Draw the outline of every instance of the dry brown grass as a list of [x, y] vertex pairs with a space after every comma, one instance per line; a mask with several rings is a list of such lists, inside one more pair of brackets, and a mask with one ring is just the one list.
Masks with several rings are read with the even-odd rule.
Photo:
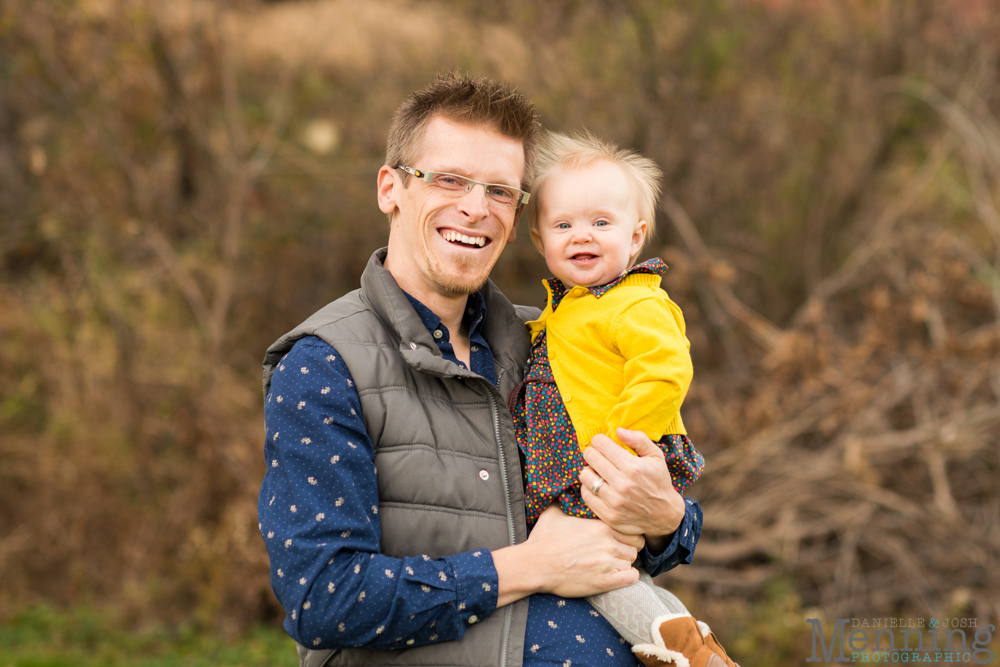
[[[704, 501], [708, 522], [695, 566], [670, 575], [708, 598], [737, 594], [753, 601], [769, 580], [792, 579], [802, 602], [826, 610], [922, 612], [958, 604], [981, 616], [997, 616], [997, 368], [1000, 239], [996, 13], [971, 23], [946, 2], [839, 3], [824, 12], [811, 3], [706, 2], [681, 5], [650, 0], [308, 3], [90, 1], [64, 4], [0, 0], [0, 102], [0, 502], [0, 617], [38, 599], [115, 604], [132, 618], [195, 619], [206, 627], [232, 629], [281, 615], [268, 590], [266, 554], [256, 532], [256, 495], [262, 475], [259, 360], [266, 345], [322, 304], [353, 288], [370, 251], [384, 242], [385, 222], [371, 202], [388, 120], [400, 98], [452, 66], [509, 78], [537, 101], [544, 124], [554, 129], [585, 127], [655, 157], [668, 175], [661, 236], [670, 270], [665, 284], [687, 313], [698, 374], [684, 418], [709, 457], [709, 470], [692, 492]], [[493, 276], [514, 301], [536, 303], [545, 266], [524, 237], [506, 251]], [[326, 154], [303, 141], [318, 120], [340, 135]]]
[[[701, 284], [700, 308], [690, 316], [732, 328], [747, 345], [749, 365], [741, 383], [731, 373], [711, 376], [689, 399], [695, 429], [710, 443], [726, 440], [730, 446], [710, 458], [710, 469], [696, 495], [704, 502], [706, 531], [695, 566], [666, 574], [663, 579], [698, 583], [716, 591], [758, 591], [775, 579], [792, 578], [804, 602], [832, 618], [856, 613], [965, 614], [981, 618], [1000, 617], [1000, 575], [994, 566], [1000, 559], [1000, 256], [997, 196], [982, 184], [1000, 174], [1000, 137], [993, 114], [968, 90], [968, 106], [941, 98], [936, 91], [917, 88], [949, 121], [950, 128], [894, 201], [887, 202], [860, 243], [836, 271], [817, 284], [786, 328], [779, 328], [745, 306], [732, 292], [733, 269], [712, 257], [683, 208], [668, 196], [663, 207], [688, 245], [688, 255], [667, 247], [681, 295]], [[972, 187], [975, 214], [963, 230], [928, 222], [910, 211], [927, 197], [953, 149], [961, 153]], [[993, 239], [983, 247], [972, 239]]]
[[1000, 559], [1000, 404], [998, 398], [1000, 332], [993, 292], [971, 268], [968, 245], [953, 233], [933, 226], [915, 226], [895, 235], [892, 243], [876, 255], [862, 277], [834, 298], [818, 303], [803, 323], [782, 332], [773, 349], [754, 360], [754, 379], [735, 393], [719, 386], [699, 391], [694, 405], [726, 421], [734, 445], [714, 455], [697, 496], [704, 502], [706, 531], [695, 565], [667, 576], [720, 590], [756, 591], [775, 577], [793, 576], [806, 602], [833, 617], [863, 611], [936, 615], [951, 606], [981, 618], [997, 617], [999, 575], [991, 565]]

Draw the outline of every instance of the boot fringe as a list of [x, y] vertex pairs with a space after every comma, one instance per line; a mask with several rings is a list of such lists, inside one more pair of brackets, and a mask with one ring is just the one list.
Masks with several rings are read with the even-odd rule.
[[[655, 658], [665, 663], [672, 663], [678, 667], [690, 667], [690, 662], [682, 653], [651, 644], [640, 644], [632, 647], [632, 652], [637, 655], [642, 655]], [[675, 615], [679, 617], [684, 615]]]
[[632, 646], [633, 654], [652, 657], [667, 663], [672, 663], [678, 667], [690, 667], [690, 661], [680, 652], [667, 648], [665, 644], [659, 629], [663, 623], [680, 618], [691, 617], [690, 613], [671, 613], [657, 616], [651, 624], [651, 634], [654, 644], [639, 644]]
[[658, 630], [661, 624], [668, 621], [674, 620], [678, 618], [691, 617], [691, 613], [683, 612], [681, 613], [670, 613], [661, 615], [655, 618], [651, 624], [651, 628], [657, 631], [655, 636], [659, 636]]

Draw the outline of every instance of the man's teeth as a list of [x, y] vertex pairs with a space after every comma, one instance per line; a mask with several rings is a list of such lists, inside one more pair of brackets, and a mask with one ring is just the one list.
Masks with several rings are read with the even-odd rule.
[[485, 246], [486, 242], [486, 238], [481, 236], [467, 236], [451, 230], [445, 230], [442, 234], [444, 239], [450, 242], [454, 242], [456, 241], [471, 245], [475, 245], [481, 247]]

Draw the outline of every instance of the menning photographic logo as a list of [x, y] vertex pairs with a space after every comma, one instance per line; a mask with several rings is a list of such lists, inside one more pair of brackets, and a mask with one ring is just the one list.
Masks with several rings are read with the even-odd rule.
[[[805, 619], [812, 627], [812, 654], [805, 662], [913, 662], [936, 663], [940, 662], [986, 664], [991, 663], [995, 655], [989, 647], [996, 627], [991, 624], [980, 627], [976, 618], [931, 619], [925, 624], [925, 619], [877, 618], [873, 619], [844, 618], [836, 620], [828, 642], [819, 619]], [[850, 623], [850, 631], [845, 630]]]

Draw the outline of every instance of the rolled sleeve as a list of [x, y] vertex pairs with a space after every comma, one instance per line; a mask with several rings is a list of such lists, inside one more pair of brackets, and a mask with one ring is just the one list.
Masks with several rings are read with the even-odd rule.
[[700, 505], [693, 499], [685, 498], [685, 515], [670, 541], [660, 554], [653, 554], [646, 546], [640, 553], [640, 557], [647, 571], [651, 576], [655, 576], [682, 564], [688, 564], [692, 562], [696, 546], [701, 534], [703, 517]]
[[458, 604], [456, 608], [463, 622], [467, 625], [471, 625], [482, 620], [496, 609], [498, 597], [498, 577], [491, 554], [488, 550], [483, 549], [459, 554], [449, 559], [456, 579]]

